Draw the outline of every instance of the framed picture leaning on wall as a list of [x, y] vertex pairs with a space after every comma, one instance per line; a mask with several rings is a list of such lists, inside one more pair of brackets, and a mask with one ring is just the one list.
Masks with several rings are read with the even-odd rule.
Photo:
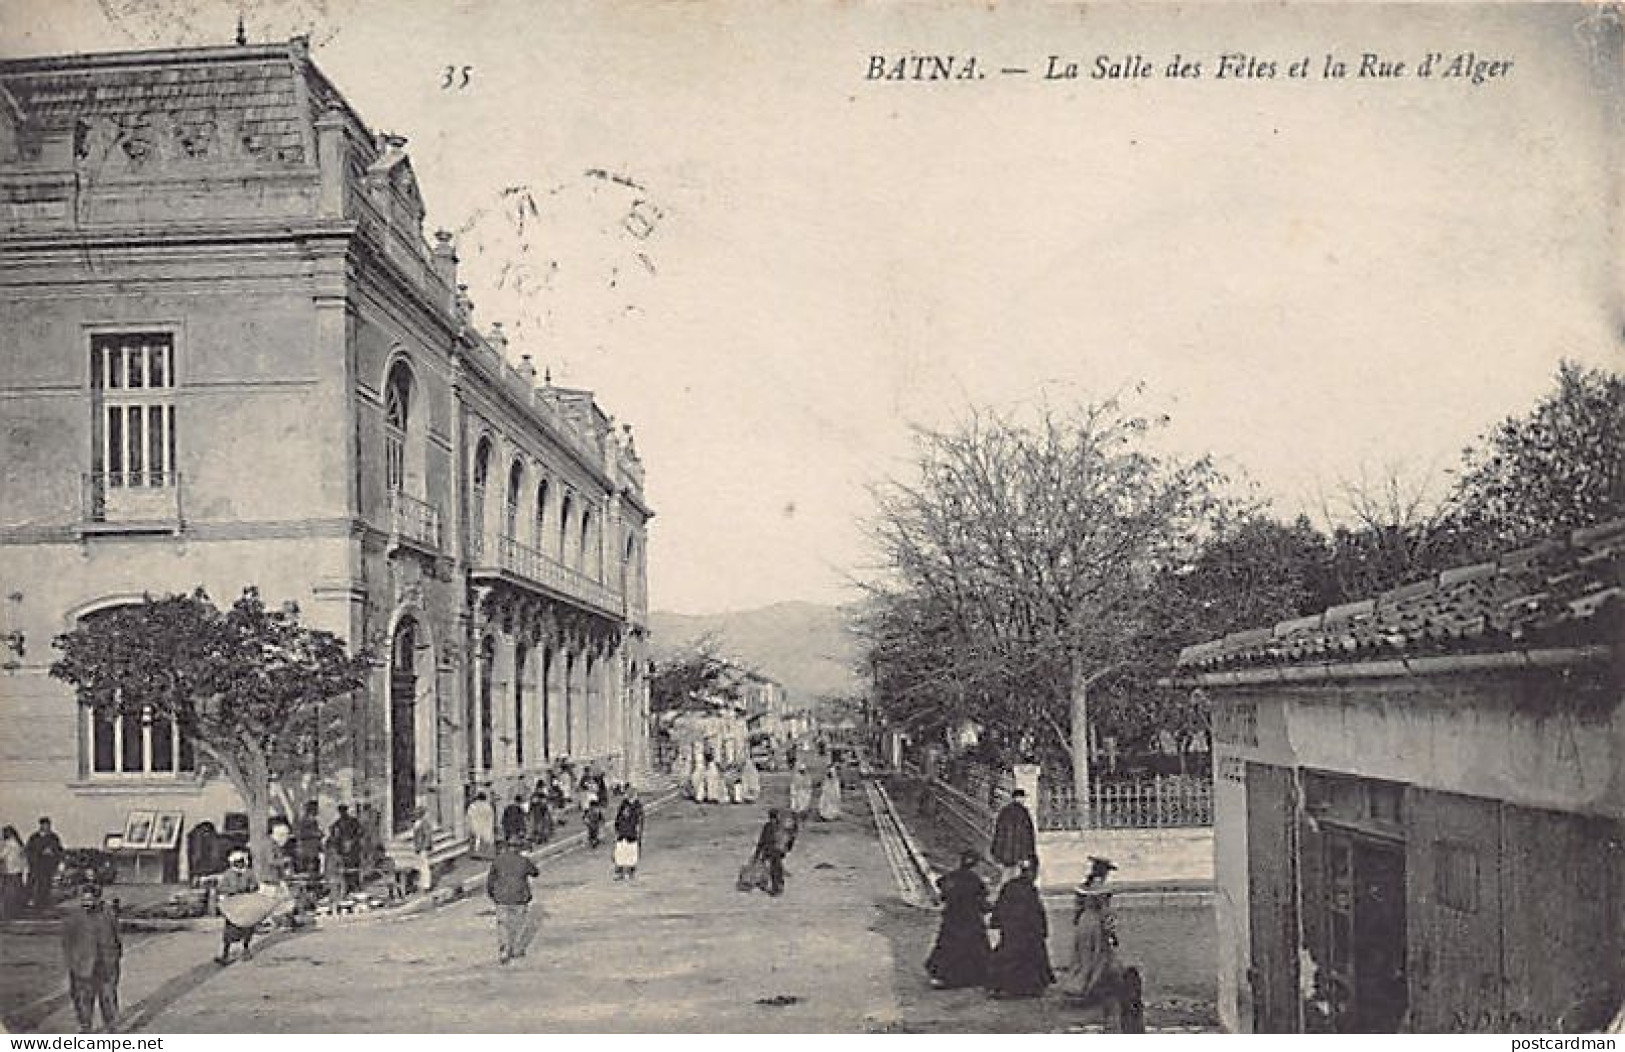
[[144, 849], [150, 846], [155, 818], [155, 812], [148, 810], [133, 811], [128, 814], [123, 838], [123, 848], [128, 849]]

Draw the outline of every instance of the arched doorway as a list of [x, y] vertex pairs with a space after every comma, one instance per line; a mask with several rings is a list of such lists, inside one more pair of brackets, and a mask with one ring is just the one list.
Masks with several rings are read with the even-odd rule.
[[415, 663], [417, 644], [417, 626], [411, 618], [403, 618], [397, 628], [393, 640], [390, 667], [391, 787], [391, 807], [392, 827], [398, 833], [411, 827], [417, 802], [416, 694], [417, 682]]

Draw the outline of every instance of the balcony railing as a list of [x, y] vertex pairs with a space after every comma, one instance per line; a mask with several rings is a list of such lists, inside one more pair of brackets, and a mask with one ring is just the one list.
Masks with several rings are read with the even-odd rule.
[[432, 551], [438, 552], [442, 550], [440, 514], [436, 506], [396, 490], [390, 494], [390, 529], [395, 537], [418, 545]]
[[[523, 581], [578, 602], [615, 617], [624, 617], [625, 603], [618, 592], [601, 583], [510, 536], [501, 536], [498, 541], [495, 568]], [[476, 561], [488, 565], [491, 560], [480, 555], [476, 548]]]
[[129, 471], [86, 473], [81, 476], [82, 511], [81, 519], [84, 529], [93, 532], [178, 532], [182, 523], [183, 478], [178, 472]]

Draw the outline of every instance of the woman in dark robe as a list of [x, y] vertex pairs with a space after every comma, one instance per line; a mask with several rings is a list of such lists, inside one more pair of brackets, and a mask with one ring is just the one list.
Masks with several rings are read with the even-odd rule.
[[1035, 997], [1056, 980], [1047, 954], [1047, 919], [1035, 885], [1036, 861], [1028, 860], [1021, 864], [1017, 875], [1003, 885], [993, 909], [990, 924], [1001, 931], [1001, 937], [989, 960], [988, 988], [994, 997]]
[[982, 986], [987, 980], [990, 946], [983, 916], [992, 908], [987, 899], [987, 886], [974, 869], [980, 857], [974, 852], [967, 851], [962, 854], [959, 868], [938, 881], [944, 909], [936, 942], [925, 964], [935, 987], [941, 989]]
[[553, 821], [546, 786], [538, 779], [530, 797], [527, 815], [529, 826], [530, 839], [533, 844], [544, 844], [550, 841], [553, 834]]
[[522, 842], [526, 839], [528, 831], [528, 819], [525, 812], [523, 795], [516, 793], [515, 797], [504, 809], [500, 823], [503, 838], [513, 842]]

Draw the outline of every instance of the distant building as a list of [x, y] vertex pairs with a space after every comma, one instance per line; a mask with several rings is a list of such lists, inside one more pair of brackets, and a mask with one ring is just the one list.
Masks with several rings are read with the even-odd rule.
[[788, 697], [782, 684], [760, 673], [742, 669], [740, 690], [749, 729], [752, 734], [763, 733], [770, 735], [776, 742], [784, 737], [784, 722], [788, 712]]
[[388, 833], [406, 829], [414, 806], [424, 805], [449, 851], [461, 836], [465, 798], [475, 785], [506, 789], [564, 757], [628, 774], [648, 766], [645, 556], [649, 512], [634, 446], [587, 392], [537, 384], [533, 367], [511, 364], [499, 325], [477, 332], [450, 235], [423, 238], [424, 206], [403, 139], [371, 130], [296, 43], [72, 56], [0, 62], [0, 582], [0, 655], [0, 799], [6, 821], [25, 828], [50, 813], [71, 845], [98, 844], [134, 810], [181, 811], [188, 827], [241, 807], [225, 781], [204, 777], [186, 729], [152, 717], [92, 718], [48, 672], [54, 635], [112, 606], [201, 585], [220, 603], [257, 584], [269, 602], [297, 599], [307, 620], [379, 655], [369, 688], [347, 704], [351, 734], [312, 752], [308, 776], [283, 794], [372, 803]]
[[1221, 1019], [1229, 1029], [1249, 1031], [1577, 1032], [1601, 1027], [1618, 1008], [1625, 985], [1625, 655], [1625, 526], [1624, 519], [1316, 615], [1189, 648], [1179, 658], [1183, 678], [1213, 698]]

